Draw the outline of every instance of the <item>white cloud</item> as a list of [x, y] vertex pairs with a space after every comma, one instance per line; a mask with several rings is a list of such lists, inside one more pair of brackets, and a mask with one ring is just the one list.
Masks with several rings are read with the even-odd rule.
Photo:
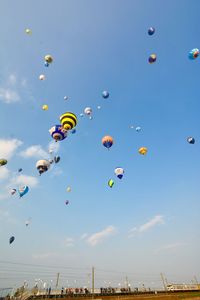
[[18, 147], [22, 145], [22, 141], [15, 139], [0, 139], [0, 156], [1, 158], [10, 159], [14, 154], [14, 153]]
[[52, 252], [50, 252], [48, 253], [34, 254], [31, 256], [35, 259], [44, 259], [52, 257], [57, 256], [57, 254]]
[[101, 231], [93, 234], [89, 237], [88, 236], [87, 241], [91, 246], [95, 246], [101, 242], [105, 239], [115, 234], [116, 232], [116, 228], [113, 226], [111, 225], [107, 227]]
[[67, 238], [66, 238], [64, 242], [66, 247], [73, 247], [74, 245], [74, 239], [69, 237]]
[[17, 81], [17, 79], [15, 75], [14, 74], [10, 74], [9, 78], [8, 79], [8, 83], [12, 85], [15, 85]]
[[156, 215], [158, 216], [153, 217], [151, 220], [144, 224], [138, 227], [135, 227], [130, 230], [130, 233], [129, 237], [133, 236], [135, 232], [142, 233], [148, 231], [149, 229], [159, 224], [164, 224], [164, 217], [160, 215]]
[[11, 215], [9, 211], [0, 210], [0, 221], [3, 221], [3, 223], [7, 222], [6, 223], [16, 224], [18, 223], [16, 219], [13, 217]]
[[1, 86], [0, 91], [0, 100], [5, 103], [9, 104], [12, 103], [17, 102], [21, 99], [20, 98], [19, 94], [15, 91], [8, 88], [2, 88]]
[[0, 180], [2, 180], [7, 179], [10, 173], [10, 171], [5, 167], [0, 167]]
[[44, 158], [48, 159], [49, 155], [49, 153], [44, 150], [41, 145], [34, 145], [27, 148], [27, 149], [21, 152], [20, 153], [21, 156], [25, 158], [32, 158], [30, 157], [39, 158]]
[[81, 235], [80, 239], [83, 240], [87, 238], [89, 236], [87, 235], [89, 234], [85, 233]]
[[17, 176], [18, 177], [12, 179], [10, 183], [10, 184], [15, 185], [26, 185], [30, 187], [35, 187], [37, 186], [39, 182], [37, 178], [32, 176], [24, 175], [21, 175]]
[[155, 249], [155, 253], [157, 253], [164, 250], [173, 250], [178, 248], [182, 246], [185, 246], [186, 244], [187, 243], [179, 242], [175, 242], [177, 243], [168, 244], [161, 247], [156, 250]]

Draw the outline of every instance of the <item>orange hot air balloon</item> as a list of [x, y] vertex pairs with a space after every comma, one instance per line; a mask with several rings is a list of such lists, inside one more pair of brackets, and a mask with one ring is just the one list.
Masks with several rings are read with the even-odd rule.
[[114, 141], [112, 137], [110, 136], [105, 136], [102, 138], [102, 142], [103, 146], [107, 148], [108, 149], [113, 145]]

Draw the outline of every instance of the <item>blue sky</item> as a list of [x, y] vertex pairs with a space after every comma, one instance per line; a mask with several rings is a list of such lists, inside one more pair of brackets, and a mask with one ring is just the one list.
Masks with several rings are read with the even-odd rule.
[[[25, 269], [22, 277], [12, 275], [23, 266], [8, 264], [4, 261], [53, 266], [61, 273], [61, 284], [66, 285], [66, 280], [70, 280], [70, 285], [90, 285], [87, 275], [93, 265], [96, 269], [96, 286], [105, 285], [110, 281], [112, 285], [123, 284], [127, 273], [131, 284], [134, 288], [144, 282], [148, 287], [161, 286], [160, 272], [164, 273], [169, 282], [191, 282], [194, 275], [200, 278], [198, 256], [200, 248], [199, 237], [199, 127], [200, 91], [198, 82], [199, 74], [199, 58], [192, 62], [188, 58], [188, 52], [194, 48], [200, 48], [199, 39], [200, 32], [199, 21], [200, 3], [187, 1], [112, 1], [80, 1], [21, 1], [17, 3], [7, 0], [2, 2], [0, 25], [1, 46], [0, 67], [0, 156], [8, 159], [8, 166], [0, 168], [0, 244], [1, 264], [9, 270], [7, 277], [3, 268], [0, 277], [1, 287], [22, 283], [26, 279], [31, 285], [36, 277], [34, 273], [25, 276]], [[48, 156], [49, 146], [52, 141], [48, 131], [52, 126], [59, 123], [59, 116], [66, 111], [74, 112], [78, 118], [77, 132], [58, 144], [55, 154], [61, 156], [61, 161], [40, 177], [35, 167], [37, 160]], [[17, 195], [11, 196], [10, 190], [24, 184], [29, 185], [31, 191], [20, 200]], [[114, 139], [114, 146], [108, 151], [100, 144], [103, 135], [111, 135]], [[35, 266], [37, 275], [45, 282], [55, 281], [54, 267], [46, 278]], [[86, 106], [93, 109], [93, 119], [79, 117]], [[121, 181], [115, 177], [114, 170], [119, 165], [126, 171]], [[45, 54], [51, 54], [55, 60], [47, 69], [44, 65]], [[157, 53], [156, 64], [149, 65], [148, 58], [151, 53]], [[146, 156], [139, 156], [138, 149], [142, 146], [149, 148]], [[195, 136], [196, 142], [193, 146], [187, 143], [187, 136]], [[157, 30], [153, 36], [148, 36], [147, 31], [151, 25]], [[107, 99], [102, 99], [102, 90], [108, 90], [111, 96]], [[74, 277], [61, 267], [81, 268], [74, 269]], [[111, 177], [116, 182], [111, 190], [106, 183]], [[7, 243], [13, 234], [16, 238], [12, 246]], [[45, 74], [46, 80], [41, 82], [38, 78], [40, 74]], [[42, 111], [42, 104], [48, 104], [50, 110]], [[25, 33], [26, 28], [33, 30], [31, 36]], [[27, 228], [24, 222], [30, 217], [31, 221]], [[141, 133], [134, 130], [138, 125], [142, 128]], [[72, 190], [69, 194], [66, 190], [69, 185]], [[16, 173], [21, 166], [23, 173]], [[69, 100], [64, 100], [65, 95], [69, 96]], [[67, 199], [70, 203], [64, 206]]]

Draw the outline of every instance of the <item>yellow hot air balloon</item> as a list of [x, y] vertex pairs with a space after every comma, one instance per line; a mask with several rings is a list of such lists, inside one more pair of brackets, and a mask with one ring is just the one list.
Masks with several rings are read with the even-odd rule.
[[25, 32], [30, 35], [32, 34], [32, 33], [31, 29], [27, 28], [26, 30], [25, 28]]
[[48, 110], [48, 105], [44, 104], [42, 107], [43, 110]]
[[46, 62], [50, 64], [51, 63], [53, 62], [53, 57], [50, 55], [46, 55], [45, 58], [44, 58]]
[[71, 187], [67, 187], [67, 192], [71, 192]]
[[147, 153], [148, 149], [145, 147], [141, 147], [138, 151], [141, 155], [145, 155]]
[[0, 159], [0, 166], [3, 166], [7, 164], [7, 160], [5, 159]]
[[61, 124], [65, 130], [69, 130], [73, 129], [76, 125], [77, 123], [77, 119], [76, 115], [70, 112], [67, 112], [65, 113], [60, 116], [60, 120]]

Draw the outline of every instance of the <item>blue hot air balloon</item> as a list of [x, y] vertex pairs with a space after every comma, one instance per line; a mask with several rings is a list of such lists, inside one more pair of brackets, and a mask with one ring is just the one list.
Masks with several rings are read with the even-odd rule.
[[199, 55], [199, 49], [195, 48], [191, 50], [188, 55], [189, 59], [193, 60], [197, 58]]
[[29, 187], [27, 186], [22, 186], [24, 187], [20, 187], [18, 190], [20, 197], [20, 198], [26, 194], [29, 190]]
[[151, 35], [153, 35], [155, 32], [155, 28], [154, 27], [150, 27], [148, 30], [148, 34]]
[[102, 93], [102, 97], [105, 99], [107, 99], [109, 96], [109, 92], [107, 91], [103, 91]]
[[192, 137], [188, 137], [187, 139], [188, 143], [193, 144], [195, 144], [195, 139]]

